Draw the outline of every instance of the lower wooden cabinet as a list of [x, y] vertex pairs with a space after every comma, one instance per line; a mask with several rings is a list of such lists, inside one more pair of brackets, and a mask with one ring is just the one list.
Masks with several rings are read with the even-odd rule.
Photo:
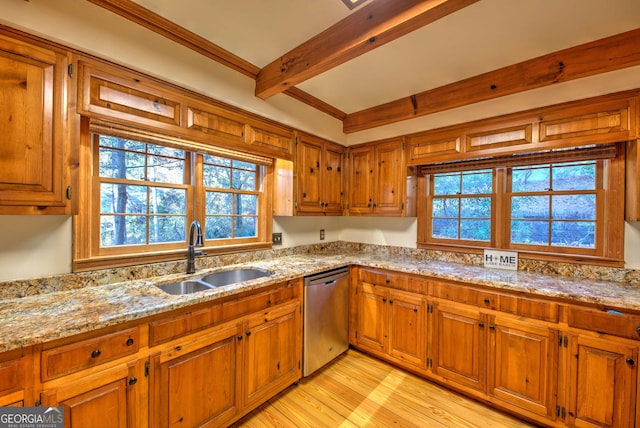
[[194, 427], [208, 424], [219, 426], [230, 420], [239, 412], [241, 371], [237, 361], [241, 344], [241, 328], [235, 323], [230, 323], [224, 326], [208, 330], [203, 333], [190, 336], [186, 339], [173, 342], [162, 351], [151, 356], [150, 385], [150, 427]]
[[14, 406], [33, 405], [33, 400], [30, 396], [30, 384], [29, 380], [32, 370], [31, 364], [32, 360], [24, 354], [23, 349], [6, 353], [0, 356], [0, 406]]
[[63, 406], [65, 414], [65, 425], [74, 428], [110, 427], [117, 428], [147, 426], [147, 413], [144, 404], [147, 398], [148, 384], [144, 373], [145, 361], [140, 360], [119, 364], [103, 371], [96, 372], [90, 375], [61, 380], [43, 390], [40, 395], [41, 406]]
[[636, 400], [638, 377], [637, 371], [638, 357], [638, 345], [632, 345], [627, 341], [620, 341], [610, 338], [605, 339], [578, 334], [570, 334], [567, 339], [568, 345], [569, 372], [567, 390], [567, 408], [561, 411], [568, 425], [580, 427], [634, 427], [636, 423]]
[[354, 308], [356, 312], [355, 339], [355, 345], [362, 349], [369, 350], [401, 363], [424, 369], [426, 365], [426, 330], [427, 326], [426, 307], [424, 298], [419, 294], [401, 291], [364, 282], [360, 282], [356, 287]]

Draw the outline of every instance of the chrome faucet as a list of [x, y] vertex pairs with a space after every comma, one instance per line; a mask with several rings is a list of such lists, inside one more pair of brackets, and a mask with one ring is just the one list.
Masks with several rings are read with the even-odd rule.
[[187, 257], [187, 274], [195, 273], [195, 256], [205, 254], [201, 251], [196, 251], [194, 247], [202, 247], [204, 246], [201, 226], [198, 220], [194, 220], [190, 226], [188, 246]]

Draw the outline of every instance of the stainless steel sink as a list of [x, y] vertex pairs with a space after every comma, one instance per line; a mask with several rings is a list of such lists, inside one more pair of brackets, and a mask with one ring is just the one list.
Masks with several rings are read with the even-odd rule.
[[253, 268], [248, 268], [244, 269], [238, 269], [220, 272], [211, 273], [200, 278], [182, 281], [168, 284], [156, 285], [159, 288], [169, 294], [178, 295], [188, 294], [213, 289], [217, 287], [247, 281], [253, 279], [270, 276], [270, 272], [261, 269]]
[[222, 286], [246, 281], [263, 277], [271, 276], [270, 272], [261, 269], [253, 268], [248, 268], [244, 269], [238, 269], [213, 273], [203, 276], [200, 280], [205, 282], [214, 286]]
[[184, 281], [161, 285], [155, 285], [169, 294], [178, 295], [189, 294], [201, 291], [208, 290], [215, 288], [215, 286], [211, 284], [198, 280], [188, 280]]

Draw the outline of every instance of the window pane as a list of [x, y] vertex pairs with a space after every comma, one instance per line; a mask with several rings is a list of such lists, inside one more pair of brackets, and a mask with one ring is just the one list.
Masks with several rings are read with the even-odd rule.
[[204, 175], [203, 177], [204, 185], [208, 187], [223, 188], [231, 188], [231, 170], [228, 168], [208, 165], [204, 165]]
[[552, 224], [552, 245], [559, 246], [587, 248], [595, 248], [595, 222], [577, 222], [555, 221]]
[[148, 156], [148, 165], [147, 180], [149, 181], [179, 184], [184, 184], [184, 160], [152, 156]]
[[226, 158], [219, 157], [210, 155], [203, 155], [203, 161], [207, 164], [225, 166], [231, 166], [231, 160]]
[[100, 218], [100, 245], [103, 247], [119, 245], [123, 245], [146, 244], [146, 217], [142, 216], [117, 216], [107, 215]]
[[175, 242], [182, 242], [186, 241], [186, 217], [180, 216], [151, 216], [149, 219], [149, 227], [150, 231], [149, 242], [152, 243]]
[[212, 192], [206, 192], [206, 214], [232, 214], [232, 193]]
[[233, 160], [231, 165], [235, 168], [245, 169], [247, 170], [256, 171], [257, 167], [255, 164], [250, 163], [241, 161]]
[[460, 193], [460, 173], [454, 173], [452, 174], [436, 174], [434, 177], [434, 195], [454, 195]]
[[534, 221], [512, 220], [511, 225], [511, 242], [518, 244], [527, 244], [548, 245], [548, 231], [549, 225], [548, 221]]
[[552, 218], [556, 220], [596, 220], [596, 194], [579, 194], [577, 195], [560, 195], [552, 197]]
[[512, 193], [525, 192], [532, 192], [545, 191], [550, 188], [550, 169], [549, 165], [540, 165], [535, 167], [531, 166], [512, 168]]
[[490, 194], [492, 191], [492, 173], [489, 169], [484, 171], [478, 171], [466, 172], [462, 174], [462, 194]]
[[595, 162], [579, 162], [581, 163], [563, 164], [554, 165], [552, 172], [553, 176], [553, 183], [552, 187], [554, 191], [565, 190], [594, 190], [596, 187], [596, 167]]
[[490, 220], [467, 220], [465, 219], [460, 221], [460, 239], [466, 240], [470, 240], [489, 241], [491, 234], [491, 227]]
[[487, 197], [478, 197], [476, 198], [461, 198], [461, 217], [466, 218], [491, 218], [491, 198]]
[[433, 217], [454, 218], [459, 218], [459, 198], [433, 198], [433, 210], [432, 215]]
[[520, 196], [520, 197], [511, 197], [511, 218], [518, 219], [543, 219], [547, 220], [549, 217], [549, 196]]
[[256, 217], [239, 216], [235, 218], [235, 238], [249, 237], [253, 237], [257, 236]]
[[101, 213], [146, 213], [147, 209], [147, 186], [137, 186], [121, 184], [101, 183]]
[[186, 190], [182, 189], [150, 187], [149, 204], [150, 213], [161, 214], [186, 214]]
[[206, 216], [205, 233], [205, 239], [224, 239], [232, 237], [232, 217], [228, 216]]
[[120, 178], [134, 180], [144, 180], [145, 168], [145, 155], [141, 154], [108, 149], [100, 148], [100, 160], [99, 173], [101, 177]]
[[239, 170], [233, 169], [233, 189], [240, 190], [254, 191], [256, 186], [255, 179], [256, 171], [251, 171]]
[[111, 136], [100, 135], [99, 142], [101, 146], [123, 149], [131, 151], [136, 151], [144, 153], [146, 144], [141, 142], [133, 141]]
[[235, 212], [233, 213], [236, 214], [253, 215], [257, 214], [257, 195], [236, 194], [236, 201], [234, 205]]
[[458, 239], [458, 220], [438, 219], [434, 218], [432, 221], [432, 236], [435, 238]]
[[155, 155], [160, 155], [162, 156], [183, 159], [185, 158], [185, 150], [176, 149], [169, 147], [161, 146], [152, 144], [148, 144], [148, 153]]

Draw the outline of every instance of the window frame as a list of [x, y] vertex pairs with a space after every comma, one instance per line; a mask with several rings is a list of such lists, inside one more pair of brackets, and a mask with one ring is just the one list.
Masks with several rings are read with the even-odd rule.
[[[273, 160], [259, 156], [255, 156], [260, 162], [253, 162], [254, 155], [229, 151], [222, 148], [218, 151], [217, 147], [195, 142], [192, 149], [184, 144], [185, 139], [180, 139], [178, 145], [172, 143], [172, 137], [146, 131], [127, 135], [127, 125], [121, 125], [112, 132], [103, 128], [92, 129], [91, 119], [85, 117], [81, 119], [79, 184], [80, 204], [79, 212], [73, 219], [73, 251], [72, 270], [76, 272], [107, 268], [184, 259], [186, 256], [189, 226], [194, 219], [205, 225], [205, 209], [203, 173], [203, 154], [207, 154], [256, 164], [256, 191], [251, 193], [258, 194], [256, 227], [257, 237], [217, 240], [205, 240], [204, 251], [209, 255], [214, 255], [271, 248], [271, 201], [268, 195], [272, 186], [272, 163], [266, 162]], [[123, 245], [100, 247], [100, 184], [104, 181], [146, 186], [155, 183], [99, 177], [99, 156], [98, 151], [100, 134], [113, 136], [149, 144], [185, 149], [185, 177], [184, 184], [172, 184], [167, 187], [186, 188], [186, 228], [184, 241], [163, 243]], [[166, 187], [163, 182], [160, 187]], [[151, 135], [148, 139], [145, 134]]]
[[[425, 166], [418, 178], [417, 191], [418, 232], [417, 237], [417, 247], [424, 249], [481, 254], [487, 249], [518, 251], [520, 258], [619, 267], [625, 265], [623, 256], [625, 167], [624, 143], [617, 143], [612, 150], [616, 150], [612, 158], [596, 157], [599, 180], [596, 185], [600, 199], [597, 203], [595, 249], [587, 248], [552, 246], [541, 246], [510, 243], [511, 223], [510, 212], [511, 208], [510, 185], [512, 165], [501, 166], [501, 158], [485, 159], [479, 162], [474, 169], [474, 161]], [[489, 246], [477, 241], [431, 238], [431, 203], [430, 194], [432, 187], [433, 175], [439, 172], [449, 172], [489, 168], [494, 171], [494, 190], [492, 204], [492, 241]], [[569, 162], [555, 160], [556, 152], [534, 154], [532, 162], [519, 164], [519, 166], [529, 165], [554, 164]]]

